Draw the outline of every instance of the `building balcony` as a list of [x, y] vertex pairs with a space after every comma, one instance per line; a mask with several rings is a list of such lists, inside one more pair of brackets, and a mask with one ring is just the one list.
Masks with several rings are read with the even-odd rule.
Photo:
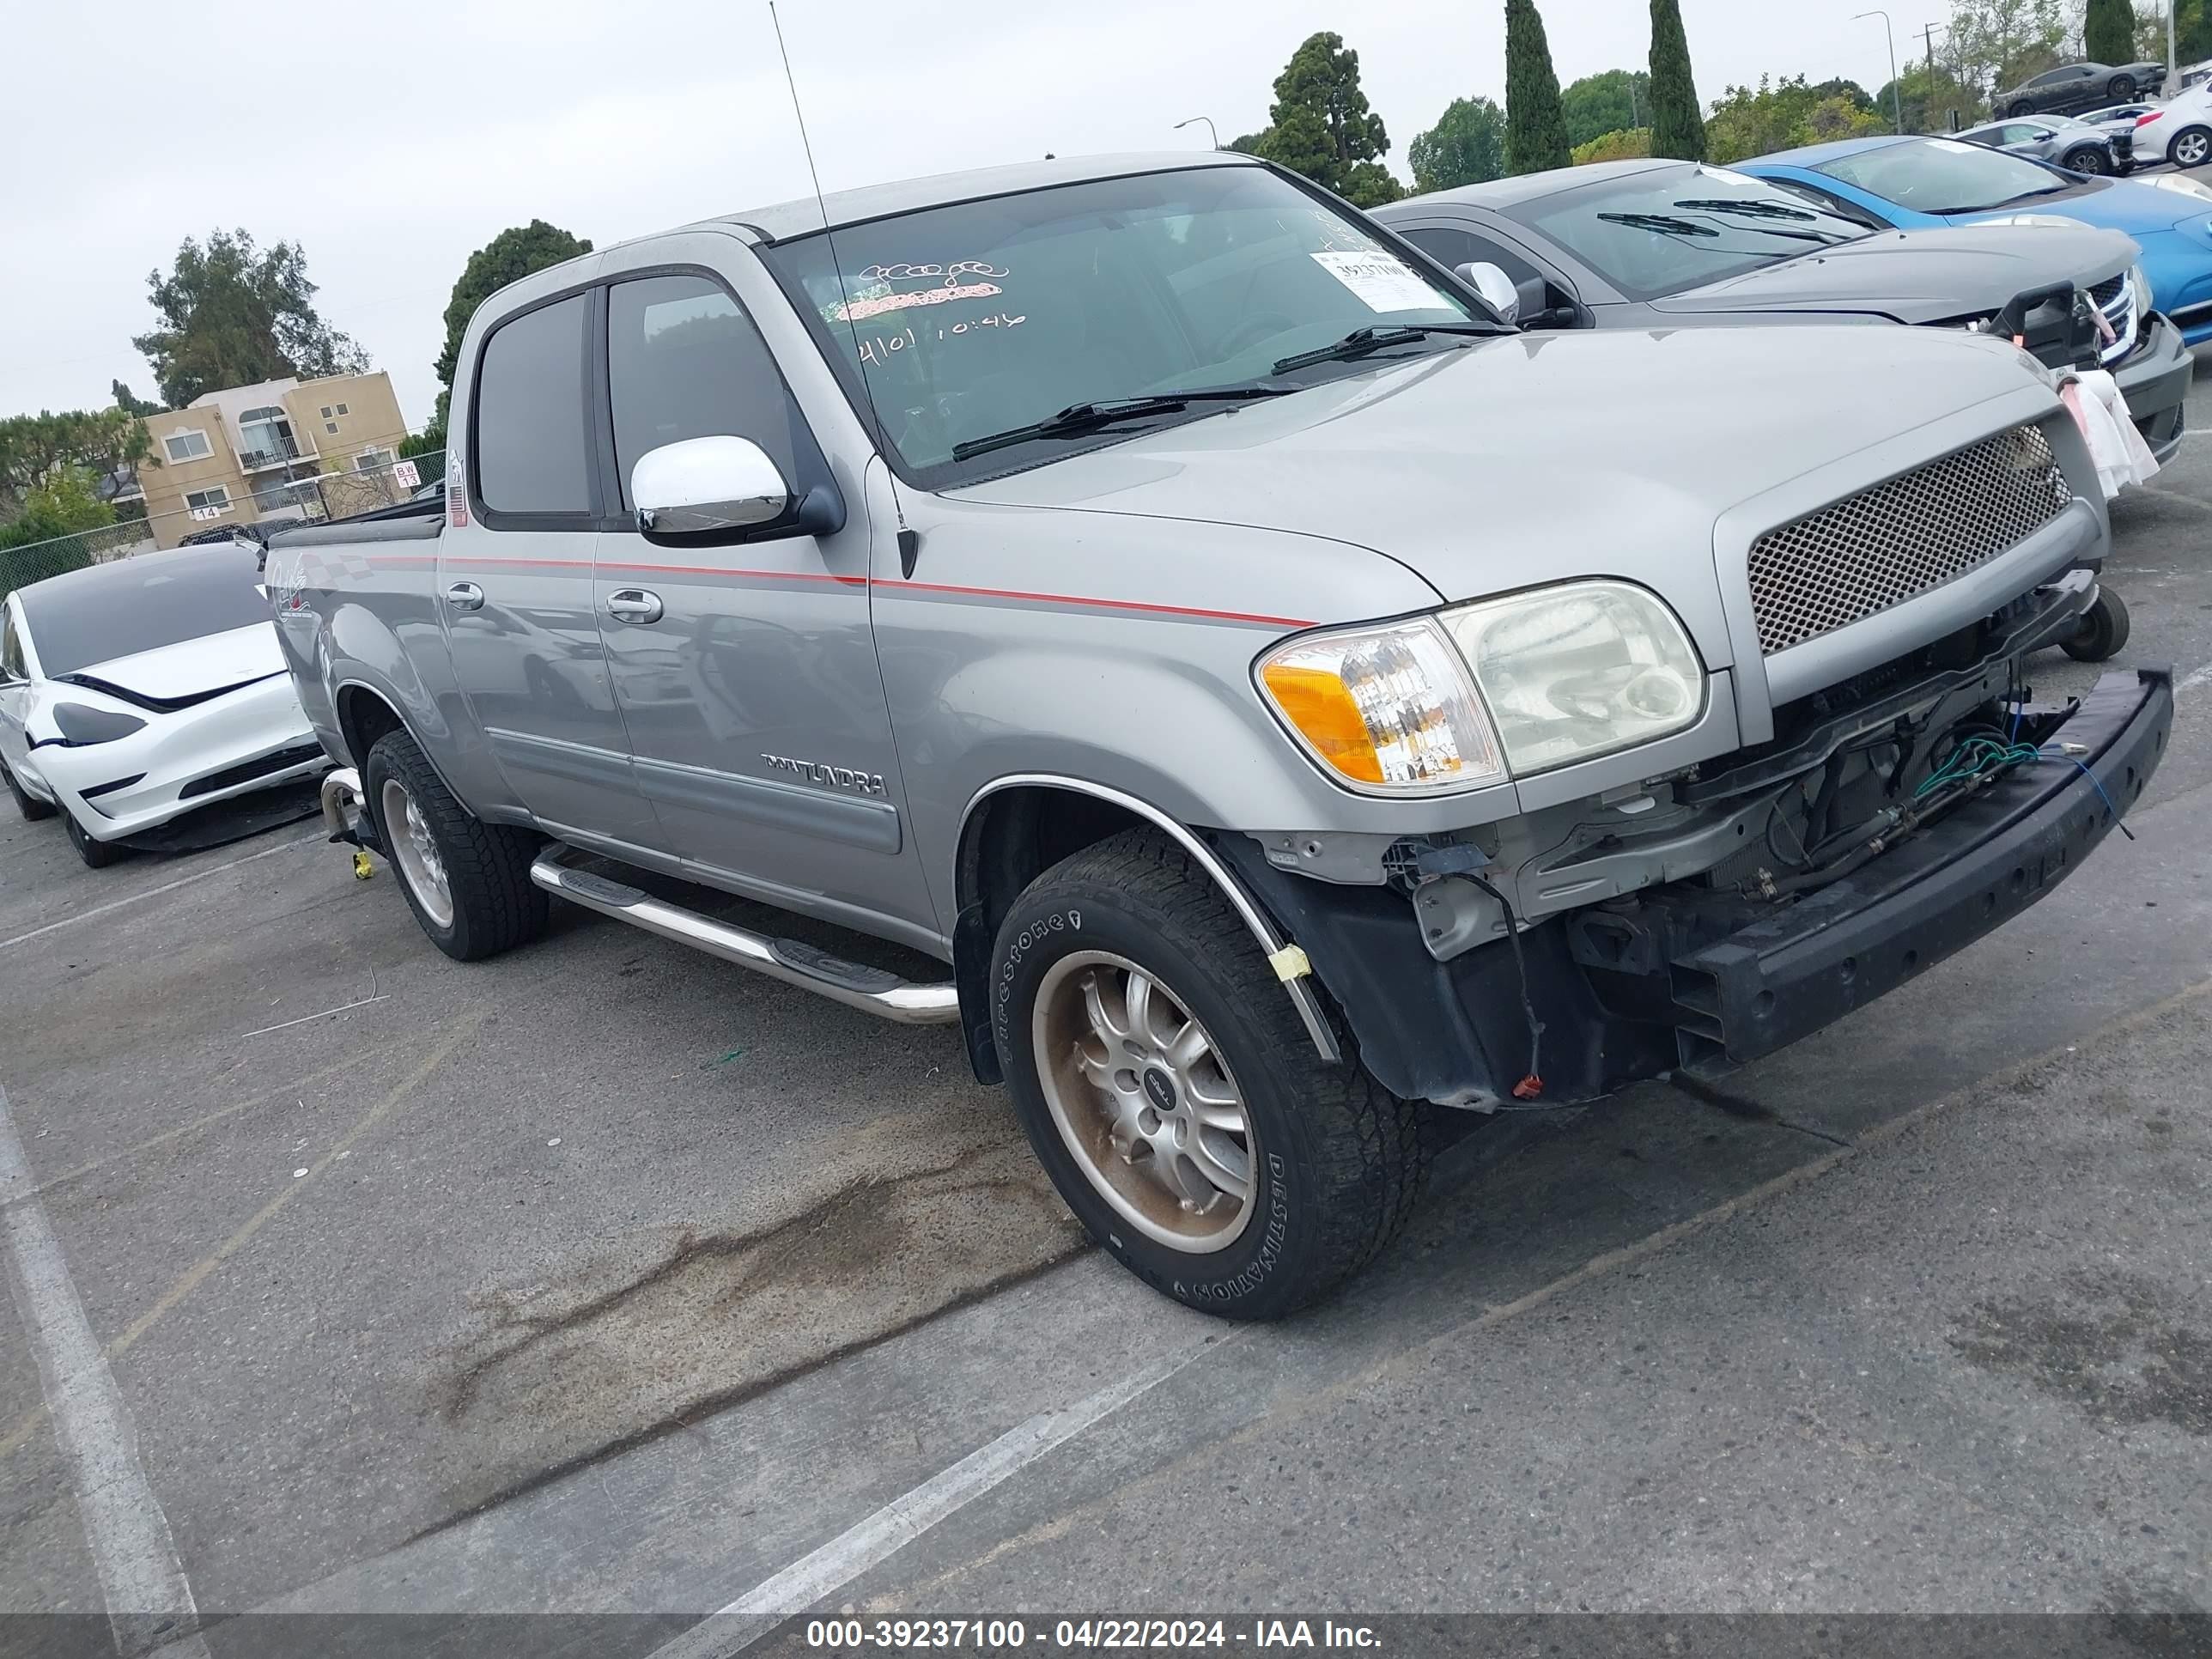
[[269, 446], [240, 451], [238, 459], [242, 471], [252, 472], [289, 465], [301, 461], [313, 461], [318, 458], [312, 448], [303, 450], [295, 441], [287, 439]]

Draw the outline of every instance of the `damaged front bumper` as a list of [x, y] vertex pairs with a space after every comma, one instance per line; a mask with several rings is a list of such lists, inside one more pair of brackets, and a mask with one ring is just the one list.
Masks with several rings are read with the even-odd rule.
[[[1249, 837], [1224, 837], [1218, 846], [1304, 950], [1344, 1013], [1368, 1070], [1401, 1097], [1479, 1108], [1499, 1103], [1528, 1073], [1540, 1073], [1547, 1102], [1587, 1101], [1671, 1070], [1723, 1071], [1806, 1036], [1952, 955], [2035, 902], [2073, 872], [2138, 799], [2162, 758], [2174, 702], [2167, 672], [2109, 673], [2042, 739], [2047, 760], [2013, 769], [1857, 870], [1789, 902], [1759, 902], [1696, 881], [1674, 882], [1552, 917], [1522, 931], [1520, 956], [1497, 945], [1439, 959], [1427, 948], [1403, 892], [1301, 878], [1274, 867]], [[1534, 1058], [1523, 996], [1541, 1030], [1541, 1062]]]

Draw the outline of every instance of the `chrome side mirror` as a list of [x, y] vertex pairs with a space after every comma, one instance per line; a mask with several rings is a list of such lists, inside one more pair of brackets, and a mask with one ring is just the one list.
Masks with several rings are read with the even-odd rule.
[[739, 531], [770, 524], [791, 513], [792, 489], [774, 461], [751, 440], [732, 435], [712, 435], [684, 440], [651, 450], [635, 462], [631, 480], [631, 496], [640, 532], [660, 534], [690, 534]]
[[1457, 265], [1455, 273], [1475, 289], [1485, 303], [1502, 321], [1510, 325], [1517, 323], [1521, 312], [1521, 302], [1516, 285], [1503, 268], [1489, 261]]

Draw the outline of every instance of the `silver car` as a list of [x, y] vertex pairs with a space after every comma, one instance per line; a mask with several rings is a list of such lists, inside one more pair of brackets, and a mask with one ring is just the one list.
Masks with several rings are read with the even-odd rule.
[[2045, 115], [2008, 119], [1970, 128], [1956, 135], [1959, 139], [2055, 164], [2084, 174], [2124, 176], [2134, 170], [2133, 125], [2094, 124], [2071, 117]]
[[[1304, 180], [1246, 156], [1192, 155], [1053, 161], [754, 209], [610, 247], [528, 276], [484, 301], [460, 345], [443, 511], [277, 533], [266, 574], [285, 652], [315, 731], [343, 769], [327, 794], [337, 831], [384, 853], [427, 936], [454, 958], [486, 957], [542, 936], [553, 896], [891, 1021], [957, 1024], [978, 1080], [1003, 1084], [1057, 1190], [1103, 1249], [1171, 1297], [1237, 1318], [1279, 1316], [1340, 1284], [1401, 1228], [1420, 1188], [1430, 1116], [1597, 1099], [1644, 1077], [1727, 1068], [1813, 1031], [2002, 924], [2077, 869], [2157, 767], [2172, 717], [2166, 677], [2112, 673], [2076, 704], [2027, 702], [2021, 657], [2076, 629], [2109, 538], [2094, 465], [2043, 365], [1994, 335], [1863, 325], [1523, 334], [1395, 234]], [[896, 945], [831, 947], [728, 913], [735, 894]]]

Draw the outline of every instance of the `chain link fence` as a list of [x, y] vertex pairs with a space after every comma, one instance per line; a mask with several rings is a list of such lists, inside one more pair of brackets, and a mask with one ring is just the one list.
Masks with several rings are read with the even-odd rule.
[[173, 545], [200, 540], [222, 540], [237, 530], [276, 529], [292, 523], [334, 521], [398, 505], [417, 496], [434, 501], [445, 477], [445, 452], [437, 451], [364, 469], [328, 471], [265, 483], [248, 491], [242, 489], [222, 507], [187, 507], [119, 521], [112, 525], [11, 547], [0, 547], [0, 598], [15, 588], [60, 574], [154, 550], [158, 542]]

